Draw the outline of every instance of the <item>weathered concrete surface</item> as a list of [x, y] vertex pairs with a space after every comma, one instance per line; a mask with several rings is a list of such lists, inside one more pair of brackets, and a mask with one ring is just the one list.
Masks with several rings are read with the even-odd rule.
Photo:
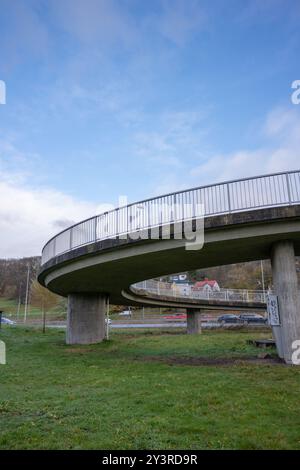
[[[300, 340], [300, 302], [298, 282], [296, 268], [294, 246], [293, 242], [287, 240], [275, 243], [272, 248], [271, 257], [274, 287], [278, 298], [280, 316], [281, 320], [281, 345], [279, 342], [279, 354], [283, 355], [285, 362], [292, 363], [292, 355], [293, 351], [292, 346], [293, 341]], [[277, 336], [277, 341], [280, 340]]]
[[187, 309], [187, 334], [201, 334], [202, 330], [201, 325], [201, 310]]
[[272, 332], [274, 340], [275, 340], [277, 352], [278, 356], [282, 359], [284, 359], [284, 355], [283, 342], [281, 331], [281, 326], [272, 326]]
[[100, 294], [70, 294], [68, 298], [67, 325], [66, 338], [66, 344], [89, 344], [101, 342], [105, 336], [105, 319], [106, 297]]
[[[163, 305], [160, 300], [140, 297], [132, 292], [131, 285], [140, 281], [174, 273], [196, 269], [264, 259], [269, 259], [272, 247], [272, 258], [275, 288], [279, 294], [283, 325], [284, 357], [288, 363], [291, 359], [291, 341], [300, 338], [299, 315], [299, 302], [295, 295], [296, 276], [293, 253], [300, 254], [300, 205], [270, 208], [205, 218], [205, 243], [201, 250], [189, 251], [185, 250], [185, 241], [172, 238], [168, 240], [152, 240], [114, 239], [93, 243], [56, 257], [43, 265], [39, 277], [39, 282], [54, 292], [70, 297], [68, 317], [68, 335], [66, 340], [70, 343], [88, 343], [101, 341], [104, 336], [104, 295], [109, 294], [111, 303], [131, 305], [145, 303], [149, 305]], [[194, 308], [194, 303], [182, 303], [181, 307]], [[165, 305], [172, 305], [167, 299]]]
[[[205, 243], [202, 250], [190, 251], [185, 250], [184, 240], [120, 240], [116, 239], [99, 242], [79, 248], [52, 259], [42, 267], [39, 277], [39, 281], [53, 291], [63, 295], [76, 292], [90, 292], [109, 293], [112, 303], [134, 305], [143, 302], [142, 298], [125, 298], [124, 294], [132, 294], [130, 285], [143, 280], [154, 278], [172, 273], [201, 268], [270, 258], [271, 247], [275, 242], [289, 238], [294, 241], [296, 253], [300, 255], [300, 205], [259, 210], [205, 218]], [[159, 305], [158, 299], [153, 299], [152, 306]], [[193, 305], [187, 304], [187, 308]]]

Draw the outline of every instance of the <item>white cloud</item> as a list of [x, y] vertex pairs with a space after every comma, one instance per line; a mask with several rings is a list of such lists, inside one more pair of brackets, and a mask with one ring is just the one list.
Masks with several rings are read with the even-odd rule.
[[148, 131], [141, 131], [135, 135], [135, 146], [137, 155], [143, 158], [145, 162], [153, 167], [156, 165], [160, 171], [162, 166], [165, 170], [167, 166], [171, 169], [181, 169], [187, 165], [189, 159], [199, 152], [199, 145], [203, 141], [203, 137], [207, 131], [207, 127], [203, 125], [204, 113], [189, 110], [183, 111], [164, 112], [161, 116], [156, 119], [152, 119], [152, 130]]
[[3, 133], [0, 133], [0, 176], [4, 174], [6, 179], [12, 178], [15, 182], [17, 179], [19, 183], [24, 182], [26, 178], [31, 176], [32, 172], [36, 171], [37, 167], [40, 162], [39, 156], [35, 153], [27, 153], [26, 155], [19, 150], [15, 144], [16, 135], [10, 136], [4, 136]]
[[109, 84], [100, 82], [89, 88], [74, 80], [74, 77], [68, 78], [64, 76], [62, 80], [58, 81], [52, 89], [49, 95], [48, 101], [52, 102], [50, 106], [54, 116], [60, 116], [64, 113], [76, 110], [76, 118], [84, 120], [91, 119], [94, 115], [99, 120], [99, 114], [107, 114], [118, 123], [125, 127], [137, 126], [141, 121], [143, 117], [143, 112], [140, 108], [138, 95], [135, 91], [131, 89], [130, 84], [125, 80], [117, 82], [112, 80]]
[[163, 135], [157, 132], [140, 132], [135, 136], [136, 144], [136, 151], [138, 156], [144, 159], [144, 161], [151, 165], [167, 166], [176, 167], [180, 167], [181, 165], [180, 159], [176, 155], [176, 149], [173, 142], [169, 138], [167, 135]]
[[39, 175], [40, 155], [20, 152], [13, 139], [1, 138], [0, 153], [0, 258], [29, 256], [41, 254], [42, 246], [55, 234], [74, 223], [91, 216], [95, 215], [111, 208], [106, 204], [98, 204], [78, 200], [64, 193], [54, 189], [37, 187], [36, 182], [42, 177]]
[[[271, 173], [299, 168], [300, 128], [300, 109], [295, 107], [290, 109], [276, 108], [267, 115], [261, 127], [257, 132], [265, 137], [265, 144], [254, 150], [237, 150], [230, 154], [212, 155], [196, 167], [191, 168], [191, 162], [188, 162], [187, 152], [196, 152], [201, 138], [201, 125], [204, 117], [194, 112], [164, 113], [157, 123], [158, 129], [148, 133], [141, 133], [136, 136], [137, 151], [152, 168], [156, 165], [152, 178], [155, 185], [153, 193], [157, 194], [199, 185], [265, 173]], [[106, 205], [100, 205], [91, 202], [81, 201], [55, 189], [35, 187], [32, 177], [33, 166], [40, 160], [38, 155], [26, 155], [19, 151], [13, 141], [2, 139], [0, 149], [0, 257], [20, 257], [40, 254], [43, 245], [50, 237], [71, 224], [109, 209]]]
[[198, 179], [199, 184], [210, 183], [244, 177], [297, 169], [300, 167], [299, 151], [300, 145], [300, 114], [298, 110], [294, 109], [275, 108], [267, 115], [263, 125], [262, 132], [265, 138], [265, 145], [255, 150], [238, 150], [230, 154], [212, 156], [198, 166], [191, 170], [190, 175], [192, 180]]
[[299, 135], [299, 126], [300, 116], [297, 107], [293, 108], [294, 109], [288, 108], [289, 109], [278, 107], [268, 114], [264, 124], [263, 131], [266, 136], [274, 138], [275, 137], [279, 138], [282, 140], [289, 141], [292, 136], [293, 141]]
[[[286, 108], [278, 107], [267, 114], [260, 127], [252, 130], [254, 136], [252, 141], [263, 138], [263, 144], [255, 149], [237, 149], [231, 153], [225, 154], [217, 154], [207, 149], [205, 136], [210, 129], [201, 126], [202, 120], [198, 121], [197, 125], [189, 124], [188, 114], [178, 127], [174, 126], [175, 119], [170, 119], [168, 130], [163, 130], [156, 135], [147, 134], [138, 140], [140, 153], [145, 159], [157, 165], [156, 178], [152, 178], [153, 182], [152, 194], [158, 195], [197, 186], [263, 174], [299, 169], [300, 165], [299, 151], [300, 145], [300, 106]], [[197, 165], [192, 164], [197, 158], [201, 162]], [[176, 155], [176, 161], [171, 159], [171, 155]], [[172, 133], [170, 129], [178, 129]]]
[[52, 236], [73, 223], [106, 210], [108, 207], [77, 200], [61, 192], [51, 189], [34, 189], [23, 186], [19, 186], [17, 182], [13, 182], [12, 178], [5, 180], [2, 175], [0, 183], [0, 200], [2, 201], [0, 207], [0, 258], [40, 255], [42, 247], [47, 241]]

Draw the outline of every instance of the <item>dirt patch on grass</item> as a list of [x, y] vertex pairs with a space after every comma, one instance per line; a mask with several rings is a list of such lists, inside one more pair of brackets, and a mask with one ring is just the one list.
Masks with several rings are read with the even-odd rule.
[[75, 353], [82, 354], [91, 352], [95, 351], [91, 348], [67, 348], [63, 351], [70, 353]]
[[139, 360], [152, 362], [156, 362], [165, 363], [172, 366], [176, 365], [183, 366], [209, 366], [215, 366], [228, 367], [240, 365], [240, 366], [247, 365], [286, 365], [280, 358], [267, 355], [264, 357], [249, 356], [247, 357], [223, 358], [195, 357], [182, 357], [172, 356], [166, 357], [148, 356], [143, 358], [139, 358]]
[[123, 338], [127, 339], [136, 338], [141, 338], [142, 334], [145, 337], [149, 336], [153, 337], [172, 336], [182, 336], [182, 331], [179, 331], [174, 329], [174, 331], [172, 330], [153, 331], [142, 330], [144, 331], [139, 331], [135, 333], [129, 333], [125, 332], [117, 333], [118, 334]]

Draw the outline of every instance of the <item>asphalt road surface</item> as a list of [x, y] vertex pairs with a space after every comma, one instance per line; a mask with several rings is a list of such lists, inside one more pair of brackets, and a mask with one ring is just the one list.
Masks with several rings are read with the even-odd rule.
[[[114, 323], [109, 324], [110, 329], [122, 329], [145, 328], [186, 328], [187, 326], [186, 322], [176, 322], [154, 323]], [[202, 322], [202, 329], [211, 328], [220, 328], [236, 326], [243, 326], [242, 324], [232, 323], [227, 323], [223, 325], [217, 322]], [[54, 328], [66, 328], [66, 324], [62, 323], [58, 324], [49, 324], [46, 326]], [[247, 326], [254, 327], [266, 327], [269, 325], [253, 324], [247, 325]]]

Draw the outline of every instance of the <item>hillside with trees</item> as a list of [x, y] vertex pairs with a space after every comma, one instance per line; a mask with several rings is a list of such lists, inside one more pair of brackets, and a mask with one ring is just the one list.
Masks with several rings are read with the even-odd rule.
[[24, 303], [26, 295], [26, 291], [27, 277], [29, 272], [29, 287], [37, 277], [40, 266], [41, 258], [39, 257], [27, 257], [29, 258], [11, 259], [0, 259], [0, 297], [6, 297], [4, 298], [19, 300]]
[[[40, 266], [41, 257], [27, 257], [29, 258], [11, 259], [0, 259], [0, 297], [15, 300], [23, 304], [25, 302], [27, 278], [29, 272], [29, 291], [31, 295], [32, 288], [35, 284], [35, 291], [38, 290], [35, 283]], [[262, 280], [261, 261], [244, 263], [204, 269], [199, 269], [186, 273], [189, 281], [193, 282], [202, 280], [206, 278], [217, 280], [218, 284], [223, 288], [252, 289], [262, 289]], [[263, 260], [263, 266], [264, 280], [266, 289], [272, 286], [272, 281], [271, 264], [269, 260]], [[298, 257], [296, 263], [298, 274], [300, 276], [300, 260]], [[162, 279], [168, 280], [168, 275]]]
[[[199, 269], [182, 273], [180, 274], [187, 274], [187, 280], [190, 282], [200, 281], [206, 279], [216, 280], [221, 288], [259, 290], [263, 289], [263, 281], [264, 283], [265, 289], [272, 288], [272, 279], [271, 262], [268, 260], [264, 260], [263, 262], [259, 261], [207, 268]], [[296, 267], [299, 281], [300, 283], [300, 258], [296, 257]], [[165, 276], [163, 280], [168, 281], [169, 277]]]

